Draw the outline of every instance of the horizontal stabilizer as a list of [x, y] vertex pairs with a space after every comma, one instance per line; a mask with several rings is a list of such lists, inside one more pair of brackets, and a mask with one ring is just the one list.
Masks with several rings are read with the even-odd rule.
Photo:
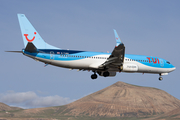
[[10, 52], [19, 53], [24, 53], [21, 51], [4, 51], [6, 52]]

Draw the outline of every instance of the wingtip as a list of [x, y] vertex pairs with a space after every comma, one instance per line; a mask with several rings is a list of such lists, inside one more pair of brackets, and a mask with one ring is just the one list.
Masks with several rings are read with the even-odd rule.
[[25, 16], [25, 14], [18, 13], [17, 16]]

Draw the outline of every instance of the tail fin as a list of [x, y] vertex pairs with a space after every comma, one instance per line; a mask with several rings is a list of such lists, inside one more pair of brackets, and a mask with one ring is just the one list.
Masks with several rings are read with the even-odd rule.
[[116, 46], [117, 46], [122, 43], [121, 39], [120, 38], [115, 29], [114, 28], [114, 32], [116, 41]]
[[24, 14], [19, 14], [17, 15], [18, 17], [19, 22], [22, 35], [25, 48], [27, 47], [28, 43], [32, 43], [37, 49], [60, 49], [58, 48], [53, 46], [46, 43], [41, 37], [29, 21]]

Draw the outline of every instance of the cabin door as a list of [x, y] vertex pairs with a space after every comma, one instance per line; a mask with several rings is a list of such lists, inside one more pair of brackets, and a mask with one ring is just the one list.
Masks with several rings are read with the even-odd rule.
[[164, 62], [161, 58], [160, 60], [160, 66], [163, 67], [164, 66]]
[[52, 50], [50, 53], [50, 60], [54, 60], [54, 52]]

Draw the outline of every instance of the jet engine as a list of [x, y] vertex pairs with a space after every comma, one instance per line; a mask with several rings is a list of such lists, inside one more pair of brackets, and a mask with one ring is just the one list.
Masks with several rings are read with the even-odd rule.
[[102, 71], [104, 72], [96, 72], [100, 75], [98, 76], [111, 77], [116, 76], [116, 72]]

